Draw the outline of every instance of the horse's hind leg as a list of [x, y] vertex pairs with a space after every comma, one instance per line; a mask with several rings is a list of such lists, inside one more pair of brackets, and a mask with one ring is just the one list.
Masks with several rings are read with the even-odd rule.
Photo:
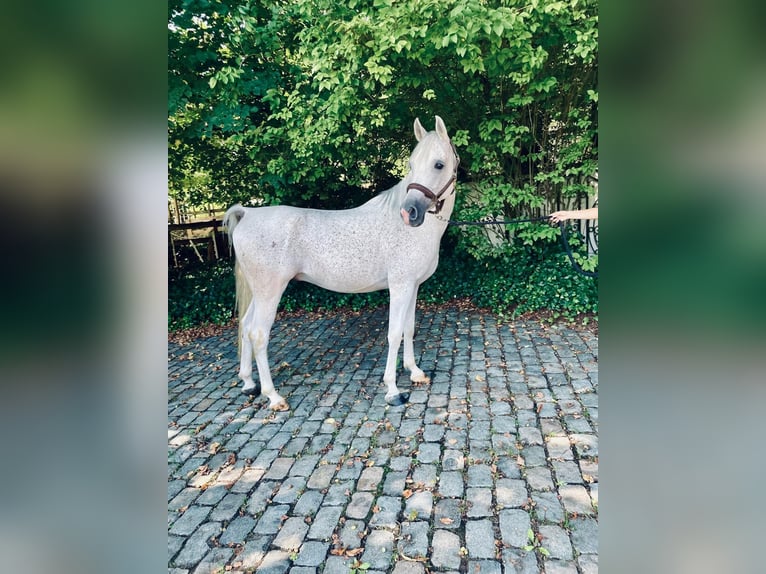
[[261, 392], [261, 387], [253, 380], [252, 375], [253, 348], [251, 343], [250, 332], [253, 319], [255, 302], [252, 301], [241, 321], [240, 338], [240, 364], [239, 377], [245, 383], [241, 392], [253, 396], [258, 396]]
[[404, 345], [403, 358], [404, 367], [410, 371], [410, 381], [420, 383], [430, 383], [430, 378], [417, 366], [414, 355], [414, 346], [413, 341], [416, 304], [418, 288], [416, 286], [413, 295], [408, 303], [404, 326]]
[[270, 372], [267, 349], [270, 336], [270, 331], [274, 321], [281, 296], [281, 290], [276, 297], [254, 299], [252, 320], [249, 326], [247, 335], [253, 351], [263, 394], [269, 398], [271, 409], [281, 411], [290, 409], [285, 400], [275, 390]]

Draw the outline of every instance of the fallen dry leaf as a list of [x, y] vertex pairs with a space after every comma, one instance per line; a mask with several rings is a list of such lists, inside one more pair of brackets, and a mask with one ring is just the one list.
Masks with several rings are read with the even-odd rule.
[[354, 557], [359, 555], [363, 553], [364, 552], [364, 548], [359, 548], [346, 550], [345, 555], [349, 557]]
[[442, 524], [449, 525], [454, 523], [454, 520], [448, 517], [443, 517], [439, 519]]

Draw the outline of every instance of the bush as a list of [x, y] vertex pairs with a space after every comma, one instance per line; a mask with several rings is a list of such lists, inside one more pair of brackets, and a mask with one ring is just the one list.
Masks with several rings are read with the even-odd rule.
[[236, 315], [235, 308], [235, 283], [233, 269], [233, 261], [219, 261], [212, 264], [198, 264], [179, 270], [170, 270], [168, 289], [168, 328], [172, 331], [208, 323], [224, 324]]
[[442, 259], [435, 275], [421, 287], [420, 301], [440, 303], [453, 298], [468, 298], [478, 307], [486, 308], [499, 315], [517, 315], [522, 313], [538, 311], [552, 311], [555, 316], [562, 316], [570, 319], [581, 313], [598, 313], [597, 280], [583, 276], [572, 267], [565, 253], [550, 245], [508, 247], [498, 254], [486, 257], [479, 262], [461, 249]]
[[[458, 244], [454, 245], [446, 238], [436, 273], [420, 287], [418, 299], [420, 303], [440, 304], [459, 299], [466, 299], [501, 316], [549, 310], [553, 317], [572, 319], [581, 313], [598, 314], [597, 280], [578, 273], [557, 244], [541, 243], [528, 246], [510, 246], [479, 261]], [[170, 274], [168, 329], [176, 330], [206, 323], [224, 324], [236, 316], [233, 265], [233, 261], [220, 261], [213, 264], [203, 265]], [[291, 282], [281, 300], [280, 309], [287, 311], [314, 311], [347, 308], [356, 311], [388, 304], [387, 291], [358, 294], [344, 294], [332, 292], [307, 283]]]

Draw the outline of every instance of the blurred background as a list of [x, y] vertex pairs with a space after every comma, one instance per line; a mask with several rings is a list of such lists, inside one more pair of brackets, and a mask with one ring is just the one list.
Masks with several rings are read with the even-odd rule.
[[[4, 571], [45, 572], [159, 571], [166, 566], [165, 431], [167, 292], [167, 5], [149, 1], [105, 3], [78, 1], [9, 5], [0, 24], [0, 235], [0, 362], [3, 471], [0, 480], [0, 549]], [[766, 203], [766, 78], [762, 2], [705, 2], [606, 4], [599, 9], [600, 207], [604, 214], [600, 280], [601, 460], [600, 552], [602, 572], [760, 572], [759, 540], [764, 504], [760, 491], [766, 465], [762, 454], [764, 383], [766, 239], [761, 217]]]
[[160, 572], [166, 563], [165, 492], [166, 302], [166, 202], [167, 160], [165, 103], [166, 95], [166, 5], [154, 2], [74, 2], [5, 3], [0, 21], [0, 301], [0, 435], [3, 441], [0, 486], [0, 554], [5, 572]]
[[603, 245], [600, 290], [601, 329], [600, 388], [603, 499], [600, 508], [600, 566], [604, 572], [760, 572], [757, 554], [759, 519], [765, 509], [758, 485], [766, 467], [760, 448], [765, 426], [760, 412], [766, 398], [764, 367], [766, 268], [766, 229], [762, 221], [766, 200], [766, 67], [764, 37], [757, 31], [764, 18], [764, 5], [754, 2], [680, 2], [664, 3], [610, 3], [602, 5], [600, 27], [601, 223]]

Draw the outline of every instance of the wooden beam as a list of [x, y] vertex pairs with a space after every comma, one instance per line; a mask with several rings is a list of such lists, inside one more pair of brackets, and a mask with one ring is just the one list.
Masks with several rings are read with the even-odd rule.
[[222, 220], [212, 219], [212, 220], [187, 223], [173, 224], [169, 224], [168, 227], [169, 232], [176, 231], [195, 229], [213, 228], [215, 230], [222, 225]]

